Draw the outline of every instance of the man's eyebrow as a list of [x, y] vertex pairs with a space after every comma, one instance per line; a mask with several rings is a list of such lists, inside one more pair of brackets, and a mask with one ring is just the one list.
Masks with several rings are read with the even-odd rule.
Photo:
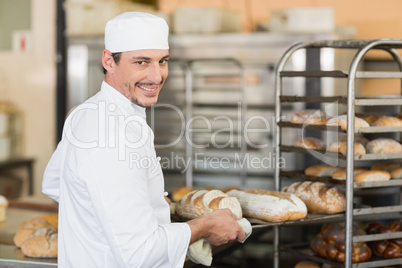
[[[139, 56], [137, 57], [135, 56], [130, 59], [134, 61], [136, 60], [138, 60], [149, 61], [153, 59], [151, 57]], [[171, 56], [168, 54], [164, 56], [161, 59], [161, 60], [169, 58]]]

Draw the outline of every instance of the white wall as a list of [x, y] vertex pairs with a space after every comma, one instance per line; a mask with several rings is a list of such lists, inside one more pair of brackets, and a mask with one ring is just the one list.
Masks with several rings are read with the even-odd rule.
[[52, 153], [55, 148], [56, 110], [56, 67], [55, 63], [56, 35], [56, 0], [32, 0], [31, 27], [33, 35], [33, 48], [31, 52], [27, 53], [18, 53], [10, 51], [0, 51], [0, 74], [6, 85], [8, 100], [12, 102], [22, 111], [24, 119], [24, 155], [35, 158], [34, 174], [35, 184], [35, 194], [39, 197], [44, 197], [41, 193], [41, 185], [43, 172]]

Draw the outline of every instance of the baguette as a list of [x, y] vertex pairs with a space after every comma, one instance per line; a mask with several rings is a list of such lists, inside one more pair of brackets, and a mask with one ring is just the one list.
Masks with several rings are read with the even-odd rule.
[[279, 221], [294, 220], [303, 218], [307, 216], [307, 208], [303, 201], [293, 194], [263, 190], [254, 190], [244, 191], [232, 190], [227, 193], [229, 196], [237, 198], [239, 201], [245, 217], [260, 219], [266, 221], [278, 222]]
[[229, 208], [238, 220], [242, 218], [243, 216], [240, 204], [236, 198], [232, 198], [223, 192], [215, 189], [216, 190], [195, 190], [187, 194], [178, 202], [176, 206], [176, 210], [177, 214], [185, 218], [192, 219], [196, 218], [209, 213], [213, 211], [218, 209]]
[[315, 176], [322, 177], [331, 177], [334, 172], [339, 170], [342, 168], [332, 166], [327, 164], [321, 164], [317, 165], [311, 166], [305, 169], [305, 175]]
[[391, 174], [391, 178], [394, 179], [402, 179], [402, 167], [398, 167], [400, 168], [393, 169], [390, 174]]
[[371, 141], [366, 145], [366, 149], [367, 153], [376, 154], [381, 154], [398, 153], [402, 153], [402, 146], [400, 143], [393, 139], [389, 138], [378, 138]]
[[372, 170], [364, 172], [358, 174], [354, 176], [354, 181], [359, 182], [378, 181], [386, 181], [390, 180], [391, 176], [391, 174], [390, 173], [386, 171], [375, 170]]
[[343, 193], [339, 189], [335, 187], [331, 187], [321, 182], [317, 182], [306, 181], [302, 182], [298, 182], [294, 183], [289, 186], [284, 187], [282, 191], [287, 193], [291, 193], [295, 195], [301, 199], [307, 206], [308, 212], [315, 213], [321, 213], [332, 214], [345, 211], [346, 205], [346, 199]]
[[[342, 169], [337, 171], [336, 171], [332, 174], [332, 178], [338, 180], [346, 180], [346, 169]], [[368, 171], [368, 169], [362, 168], [356, 168], [352, 171], [354, 171], [354, 176], [360, 173]]]

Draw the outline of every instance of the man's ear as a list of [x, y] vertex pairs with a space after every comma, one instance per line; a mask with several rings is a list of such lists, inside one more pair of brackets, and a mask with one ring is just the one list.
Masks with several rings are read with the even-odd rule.
[[111, 72], [113, 67], [114, 67], [114, 60], [112, 56], [112, 54], [109, 50], [105, 49], [103, 51], [102, 59], [102, 63], [103, 67], [108, 71], [106, 72]]

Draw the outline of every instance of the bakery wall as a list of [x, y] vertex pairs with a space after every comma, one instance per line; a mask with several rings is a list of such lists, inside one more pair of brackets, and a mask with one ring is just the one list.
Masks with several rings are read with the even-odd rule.
[[[23, 152], [24, 156], [35, 158], [34, 172], [35, 184], [35, 193], [41, 193], [41, 184], [43, 172], [49, 158], [55, 147], [55, 112], [56, 77], [55, 60], [56, 20], [55, 22], [56, 1], [52, 0], [31, 0], [31, 28], [33, 39], [31, 51], [27, 52], [0, 51], [0, 80], [3, 90], [0, 96], [0, 100], [5, 99], [15, 104], [22, 113], [23, 121]], [[26, 194], [26, 189], [22, 192]]]
[[212, 7], [225, 8], [238, 11], [242, 13], [242, 30], [245, 32], [253, 31], [258, 23], [263, 23], [269, 20], [272, 11], [295, 7], [333, 7], [335, 12], [335, 25], [340, 26], [351, 25], [357, 27], [357, 38], [365, 39], [384, 38], [382, 37], [395, 38], [401, 38], [402, 34], [402, 16], [400, 16], [400, 11], [402, 7], [402, 2], [398, 0], [385, 0], [381, 1], [375, 0], [353, 0], [355, 1], [343, 0], [334, 1], [328, 0], [289, 0], [285, 1], [271, 0], [251, 0], [251, 1], [237, 0], [159, 0], [159, 9], [164, 12], [171, 13], [178, 7]]

